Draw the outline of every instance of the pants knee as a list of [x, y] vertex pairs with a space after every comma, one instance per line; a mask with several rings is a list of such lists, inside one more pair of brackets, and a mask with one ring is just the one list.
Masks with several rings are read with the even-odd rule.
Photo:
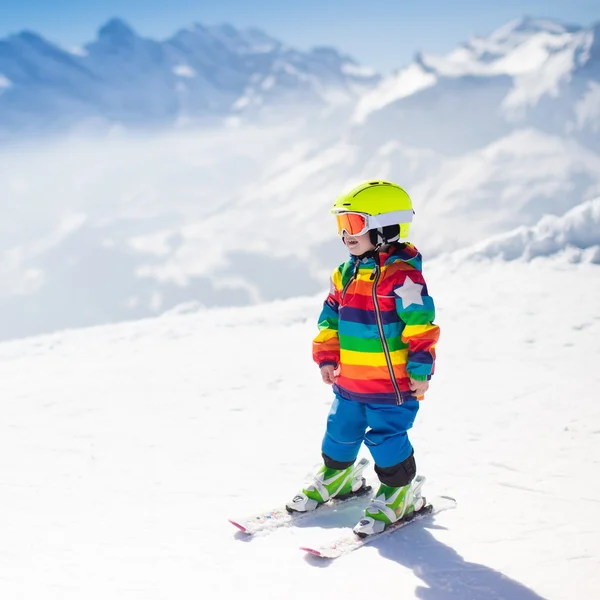
[[410, 483], [414, 478], [416, 474], [416, 464], [413, 451], [409, 457], [400, 463], [397, 464], [390, 467], [379, 467], [375, 464], [375, 471], [381, 483], [393, 487], [401, 487]]

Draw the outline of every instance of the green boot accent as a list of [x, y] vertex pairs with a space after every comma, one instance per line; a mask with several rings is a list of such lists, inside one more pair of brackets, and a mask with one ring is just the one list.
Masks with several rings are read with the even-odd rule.
[[381, 484], [372, 503], [365, 509], [365, 516], [373, 518], [374, 520], [381, 521], [388, 525], [406, 516], [414, 511], [414, 505], [411, 501], [413, 496], [410, 492], [411, 484], [401, 487], [393, 487]]
[[342, 498], [348, 495], [355, 494], [361, 491], [365, 492], [370, 490], [362, 476], [362, 472], [370, 462], [365, 458], [361, 458], [358, 462], [343, 470], [327, 468], [324, 464], [314, 477], [312, 482], [304, 488], [285, 506], [289, 512], [304, 512], [316, 509], [320, 505], [333, 498]]
[[353, 477], [351, 476], [354, 466], [352, 465], [343, 470], [328, 468], [324, 465], [317, 473], [312, 484], [302, 490], [307, 497], [314, 500], [319, 503], [323, 503], [334, 497], [343, 495], [352, 492]]
[[354, 533], [360, 537], [365, 537], [382, 532], [389, 526], [399, 520], [409, 517], [413, 512], [421, 510], [427, 501], [421, 494], [421, 490], [426, 478], [418, 475], [410, 484], [400, 487], [393, 487], [381, 484], [371, 504], [366, 508], [364, 516], [353, 529]]

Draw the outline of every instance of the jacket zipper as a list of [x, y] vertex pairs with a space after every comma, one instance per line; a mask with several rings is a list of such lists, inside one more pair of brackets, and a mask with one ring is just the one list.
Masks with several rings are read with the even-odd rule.
[[397, 398], [397, 405], [402, 404], [402, 400], [401, 393], [395, 378], [394, 372], [389, 349], [384, 333], [384, 332], [380, 308], [377, 297], [377, 286], [380, 276], [380, 266], [376, 265], [373, 274], [374, 272], [375, 277], [372, 290], [372, 295], [377, 323], [380, 337], [389, 373]]
[[354, 263], [354, 271], [352, 275], [348, 280], [343, 289], [341, 295], [341, 300], [343, 300], [347, 291], [347, 290], [352, 282], [357, 278], [358, 272], [358, 267], [357, 263]]

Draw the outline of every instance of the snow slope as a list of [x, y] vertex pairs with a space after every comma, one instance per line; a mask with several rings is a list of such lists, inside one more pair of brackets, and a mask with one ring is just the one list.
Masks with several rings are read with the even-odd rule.
[[550, 215], [545, 216], [533, 227], [521, 227], [506, 234], [502, 234], [461, 251], [455, 253], [454, 258], [460, 260], [475, 258], [490, 258], [499, 257], [506, 260], [522, 259], [527, 261], [540, 256], [558, 256], [569, 262], [591, 262], [600, 265], [600, 197], [576, 206], [561, 217]]
[[210, 310], [56, 334], [0, 344], [0, 597], [24, 600], [143, 600], [241, 597], [282, 599], [396, 596], [424, 600], [571, 600], [596, 600], [600, 586], [600, 480], [594, 476], [600, 463], [600, 408], [596, 397], [600, 379], [596, 365], [600, 350], [600, 267], [592, 264], [567, 264], [554, 258], [537, 258], [531, 262], [432, 260], [425, 270], [442, 329], [437, 373], [412, 434], [420, 470], [428, 476], [428, 490], [456, 495], [460, 507], [330, 564], [303, 557], [297, 545], [328, 538], [358, 518], [357, 509], [249, 541], [238, 536], [226, 518], [286, 501], [319, 458], [319, 446], [331, 397], [308, 356], [323, 295], [246, 308]]

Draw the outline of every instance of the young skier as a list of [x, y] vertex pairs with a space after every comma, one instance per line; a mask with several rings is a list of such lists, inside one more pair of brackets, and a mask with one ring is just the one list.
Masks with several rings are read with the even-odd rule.
[[331, 498], [360, 494], [366, 483], [362, 476], [363, 465], [354, 466], [361, 444], [365, 443], [372, 455], [380, 486], [364, 516], [354, 528], [354, 532], [362, 537], [383, 531], [387, 526], [421, 508], [425, 503], [419, 491], [423, 480], [417, 477], [413, 448], [407, 436], [434, 371], [435, 348], [439, 335], [439, 327], [433, 323], [435, 310], [421, 271], [421, 256], [415, 247], [406, 241], [413, 216], [412, 202], [407, 193], [395, 183], [379, 180], [366, 182], [336, 199], [332, 212], [336, 216], [338, 232], [350, 253], [350, 259], [334, 270], [330, 290], [319, 319], [319, 333], [313, 343], [313, 358], [320, 368], [323, 382], [333, 385], [334, 397], [322, 445], [323, 465], [314, 478], [287, 506], [289, 511], [309, 511]]

